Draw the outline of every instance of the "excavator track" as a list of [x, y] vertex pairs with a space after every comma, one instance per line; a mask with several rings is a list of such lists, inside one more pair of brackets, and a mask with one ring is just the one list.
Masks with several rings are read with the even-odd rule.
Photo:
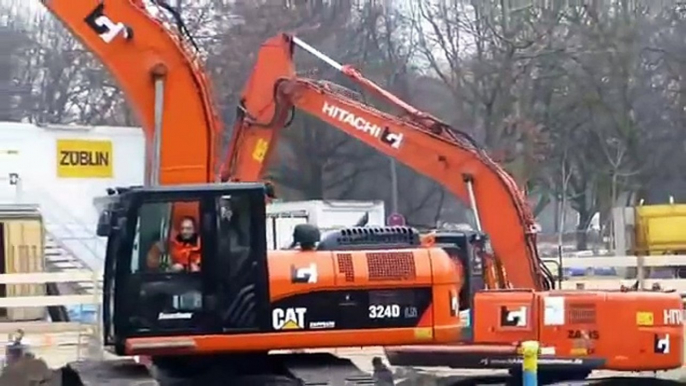
[[374, 379], [370, 374], [361, 370], [349, 359], [338, 357], [330, 353], [305, 353], [301, 354], [286, 354], [282, 357], [277, 359], [294, 378], [301, 380], [303, 385], [322, 386], [353, 386], [374, 385]]
[[130, 359], [107, 361], [84, 361], [71, 363], [62, 369], [63, 386], [223, 386], [227, 385], [256, 386], [367, 386], [374, 385], [373, 377], [355, 366], [352, 361], [334, 356], [328, 353], [317, 353], [313, 354], [293, 354], [269, 355], [263, 365], [263, 372], [254, 372], [250, 374], [237, 374], [235, 370], [241, 366], [232, 366], [229, 358], [222, 366], [216, 365], [198, 374], [185, 377], [169, 373], [155, 367], [149, 368]]
[[62, 374], [63, 386], [159, 386], [163, 385], [156, 380], [145, 365], [137, 363], [131, 359], [122, 359], [120, 360], [94, 361], [85, 361], [73, 362], [62, 368]]

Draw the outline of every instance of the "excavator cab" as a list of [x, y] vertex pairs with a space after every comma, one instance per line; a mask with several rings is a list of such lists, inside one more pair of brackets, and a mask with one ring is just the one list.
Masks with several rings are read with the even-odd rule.
[[[120, 191], [110, 203], [99, 225], [99, 233], [108, 235], [105, 265], [104, 294], [104, 336], [106, 345], [114, 346], [119, 354], [124, 354], [126, 339], [138, 337], [163, 337], [167, 336], [248, 333], [268, 329], [270, 318], [265, 231], [265, 185], [242, 183], [143, 188], [138, 187]], [[177, 225], [189, 218], [195, 227], [195, 234], [184, 239]]]

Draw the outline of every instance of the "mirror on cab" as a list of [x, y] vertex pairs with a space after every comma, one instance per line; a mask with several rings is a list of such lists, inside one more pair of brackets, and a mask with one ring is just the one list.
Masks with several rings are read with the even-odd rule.
[[[96, 227], [96, 235], [100, 237], [108, 237], [112, 231], [113, 224], [112, 223], [113, 219], [112, 216], [118, 202], [119, 195], [127, 190], [126, 188], [108, 188], [106, 191], [107, 195], [93, 198], [93, 204], [99, 213], [98, 221]], [[120, 224], [116, 223], [115, 227]]]
[[102, 237], [106, 237], [110, 234], [111, 228], [111, 213], [109, 209], [103, 209], [100, 213], [98, 220], [96, 231], [97, 236]]

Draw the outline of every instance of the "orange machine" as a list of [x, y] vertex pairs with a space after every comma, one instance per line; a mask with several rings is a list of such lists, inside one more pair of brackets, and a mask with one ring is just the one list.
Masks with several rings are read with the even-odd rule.
[[[436, 118], [417, 110], [364, 77], [352, 67], [340, 65], [297, 38], [286, 35], [278, 35], [263, 43], [253, 71], [244, 89], [239, 110], [241, 114], [234, 128], [227, 164], [223, 172], [223, 178], [238, 181], [255, 181], [260, 179], [267, 167], [281, 129], [286, 125], [293, 107], [324, 121], [445, 186], [448, 190], [471, 206], [477, 219], [477, 228], [489, 234], [496, 254], [509, 282], [500, 284], [520, 288], [551, 289], [551, 275], [544, 275], [545, 267], [538, 256], [535, 240], [534, 220], [523, 194], [509, 174], [490, 158], [482, 148], [465, 133], [450, 127]], [[332, 83], [296, 77], [292, 51], [297, 45], [328, 63], [366, 90], [401, 112], [400, 116], [389, 115], [352, 99], [340, 92], [342, 87]]]
[[[221, 130], [201, 67], [180, 38], [149, 14], [142, 1], [50, 0], [43, 3], [108, 67], [137, 111], [148, 139], [148, 183], [156, 187], [122, 189], [113, 199], [103, 231], [108, 238], [104, 285], [104, 342], [120, 355], [150, 355], [165, 374], [189, 376], [197, 369], [206, 376], [219, 372], [236, 384], [298, 384], [295, 378], [335, 385], [359, 372], [349, 363], [326, 356], [265, 356], [270, 349], [383, 345], [414, 345], [388, 352], [393, 360], [445, 361], [441, 354], [465, 353], [476, 357], [472, 365], [464, 354], [456, 366], [517, 368], [517, 341], [540, 339], [551, 363], [578, 368], [663, 369], [681, 366], [682, 321], [670, 315], [681, 305], [679, 296], [651, 293], [533, 292], [553, 287], [536, 252], [532, 217], [522, 195], [510, 177], [466, 135], [409, 106], [348, 67], [341, 66], [298, 39], [285, 34], [265, 42], [244, 93], [228, 159], [220, 180], [258, 181], [290, 111], [295, 108], [312, 114], [443, 184], [471, 205], [479, 224], [491, 237], [495, 253], [490, 253], [481, 234], [436, 234], [433, 248], [420, 247], [417, 232], [404, 228], [346, 230], [320, 242], [319, 251], [283, 251], [267, 257], [264, 226], [264, 186], [255, 183], [218, 184], [215, 140]], [[202, 272], [149, 272], [144, 263], [148, 247], [168, 234], [180, 207], [196, 213], [203, 244]], [[398, 118], [344, 97], [333, 84], [295, 77], [292, 55], [296, 45], [323, 59], [403, 113]], [[110, 363], [70, 364], [83, 385], [100, 384], [103, 376], [131, 383], [133, 375]], [[524, 288], [480, 292], [466, 284], [484, 273], [490, 288]], [[414, 346], [428, 343], [447, 346]]]
[[[529, 288], [525, 291], [492, 291], [476, 293], [469, 309], [462, 305], [462, 311], [469, 314], [470, 325], [463, 332], [463, 341], [479, 345], [454, 345], [447, 347], [418, 346], [386, 349], [392, 364], [420, 366], [482, 367], [504, 367], [517, 361], [517, 347], [503, 343], [537, 339], [548, 346], [553, 370], [559, 363], [586, 368], [610, 368], [620, 370], [645, 370], [658, 363], [680, 366], [680, 351], [670, 359], [658, 355], [650, 365], [643, 355], [654, 348], [657, 335], [650, 333], [634, 340], [600, 341], [599, 331], [617, 329], [615, 314], [626, 311], [628, 334], [634, 337], [638, 315], [653, 315], [679, 308], [680, 297], [661, 294], [631, 294], [557, 291], [553, 292], [531, 292], [552, 289], [553, 282], [537, 253], [533, 220], [525, 199], [509, 174], [496, 163], [468, 135], [423, 112], [417, 110], [364, 77], [352, 67], [339, 64], [296, 37], [283, 33], [270, 39], [262, 45], [253, 72], [244, 89], [223, 178], [238, 181], [258, 180], [267, 166], [281, 129], [285, 127], [294, 109], [322, 120], [440, 183], [473, 209], [479, 231], [483, 229], [490, 237], [492, 248], [479, 248], [485, 287], [491, 289]], [[397, 117], [352, 99], [336, 83], [296, 77], [293, 56], [295, 47], [303, 49], [336, 69], [365, 90], [401, 112]], [[511, 315], [510, 310], [521, 310], [521, 329], [510, 329], [504, 320], [498, 324], [493, 320]], [[425, 244], [450, 246], [443, 241], [452, 238], [433, 235], [425, 239]], [[557, 321], [548, 321], [549, 311], [555, 308], [560, 315]], [[670, 332], [680, 343], [683, 334], [680, 326]], [[611, 312], [604, 317], [599, 304]], [[649, 311], [659, 299], [666, 302]], [[504, 298], [510, 296], [518, 299], [514, 304]], [[665, 316], [664, 324], [671, 320]]]

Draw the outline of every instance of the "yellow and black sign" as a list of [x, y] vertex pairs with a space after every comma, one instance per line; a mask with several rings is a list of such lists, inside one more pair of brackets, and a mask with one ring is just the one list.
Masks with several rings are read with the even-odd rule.
[[651, 312], [637, 312], [636, 315], [636, 324], [639, 326], [653, 326], [654, 324], [654, 314]]
[[113, 159], [112, 142], [104, 140], [57, 140], [57, 176], [63, 178], [111, 178], [113, 175]]

